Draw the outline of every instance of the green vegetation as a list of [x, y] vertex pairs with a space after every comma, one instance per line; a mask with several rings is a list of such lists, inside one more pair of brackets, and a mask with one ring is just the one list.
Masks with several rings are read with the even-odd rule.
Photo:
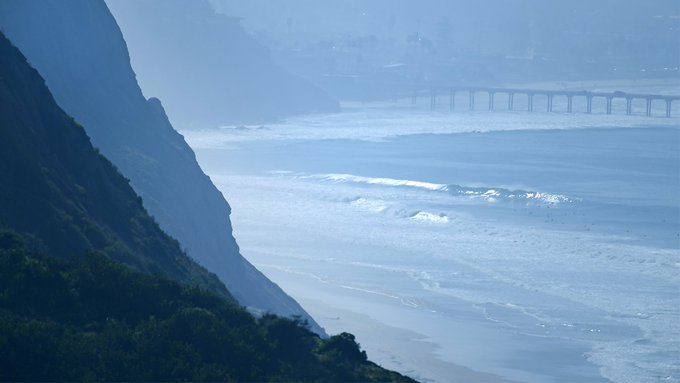
[[31, 252], [17, 234], [0, 231], [0, 381], [328, 381], [355, 382], [359, 381], [408, 382], [412, 380], [383, 369], [368, 361], [351, 334], [344, 333], [324, 340], [304, 327], [304, 323], [268, 315], [256, 319], [243, 309], [210, 292], [155, 276], [140, 273], [121, 265], [98, 253], [67, 261]]

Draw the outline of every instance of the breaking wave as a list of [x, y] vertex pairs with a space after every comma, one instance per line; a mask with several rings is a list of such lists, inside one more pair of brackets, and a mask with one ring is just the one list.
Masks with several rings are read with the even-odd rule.
[[321, 175], [312, 175], [303, 178], [310, 178], [319, 179], [332, 182], [341, 183], [358, 183], [378, 185], [398, 187], [405, 187], [420, 188], [435, 191], [448, 191], [448, 186], [447, 185], [416, 181], [408, 180], [403, 180], [388, 178], [376, 178], [359, 176], [347, 174], [325, 174]]
[[503, 202], [521, 202], [530, 203], [530, 202], [553, 205], [560, 204], [580, 202], [580, 199], [566, 196], [566, 195], [524, 190], [513, 190], [504, 188], [470, 187], [452, 184], [449, 185], [419, 181], [388, 178], [377, 178], [360, 176], [348, 174], [321, 174], [317, 175], [302, 176], [301, 178], [316, 179], [329, 182], [340, 183], [350, 183], [385, 186], [392, 187], [405, 187], [440, 192], [445, 192], [449, 194], [474, 200], [482, 200], [490, 203]]
[[448, 223], [449, 221], [448, 217], [443, 214], [435, 214], [427, 212], [422, 212], [422, 211], [417, 213], [410, 217], [412, 219], [418, 221], [428, 222], [435, 223]]
[[465, 187], [457, 185], [450, 185], [448, 189], [451, 194], [485, 200], [489, 202], [506, 201], [525, 201], [529, 202], [534, 201], [549, 204], [571, 203], [581, 201], [578, 199], [559, 194], [553, 194], [534, 191], [516, 190], [512, 190], [501, 188], [480, 188]]

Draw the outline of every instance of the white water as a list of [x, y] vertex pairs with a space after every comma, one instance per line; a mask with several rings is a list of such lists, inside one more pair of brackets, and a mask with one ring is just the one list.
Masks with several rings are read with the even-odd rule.
[[[451, 113], [381, 106], [326, 116], [310, 116], [264, 127], [245, 127], [185, 133], [204, 168], [232, 204], [235, 234], [245, 256], [298, 299], [326, 300], [389, 325], [415, 331], [439, 346], [439, 359], [519, 381], [544, 382], [558, 381], [680, 382], [680, 119], [536, 113]], [[322, 326], [333, 319], [316, 317]], [[427, 377], [427, 371], [416, 371], [415, 376]]]

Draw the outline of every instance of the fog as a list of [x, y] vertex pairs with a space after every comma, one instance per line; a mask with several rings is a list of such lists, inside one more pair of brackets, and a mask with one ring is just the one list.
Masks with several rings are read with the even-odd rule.
[[0, 0], [0, 381], [353, 381], [503, 383], [680, 383], [680, 0]]
[[[680, 60], [680, 4], [676, 1], [501, 1], [447, 1], [443, 0], [411, 1], [253, 1], [211, 0], [217, 11], [242, 18], [241, 23], [260, 42], [271, 49], [275, 58], [290, 71], [322, 85], [339, 98], [381, 98], [405, 88], [422, 84], [443, 85], [466, 83], [475, 85], [553, 80], [572, 80], [616, 78], [678, 77]], [[346, 87], [348, 75], [353, 85]]]
[[240, 25], [237, 19], [215, 13], [207, 1], [179, 0], [160, 1], [148, 0], [109, 0], [108, 4], [121, 28], [130, 52], [132, 65], [142, 89], [147, 97], [159, 97], [166, 107], [171, 122], [179, 128], [198, 128], [213, 127], [226, 122], [273, 120], [287, 115], [314, 112], [332, 112], [338, 110], [337, 102], [317, 87], [284, 70], [272, 60], [267, 48], [257, 43]]
[[460, 86], [499, 86], [551, 81], [621, 79], [678, 78], [680, 74], [680, 4], [671, 0], [639, 1], [572, 1], [568, 2], [520, 1], [310, 1], [244, 1], [222, 0], [199, 1], [107, 0], [121, 28], [130, 49], [133, 68], [146, 95], [160, 97], [169, 107], [170, 119], [181, 128], [200, 128], [227, 123], [262, 122], [302, 113], [335, 111], [337, 100], [370, 100], [391, 99], [417, 88]]
[[[211, 269], [224, 245], [216, 244], [203, 263], [244, 296], [261, 295], [260, 312], [272, 308], [287, 292], [285, 313], [310, 314], [318, 333], [352, 331], [373, 361], [423, 382], [680, 382], [680, 1], [615, 1], [279, 0], [105, 0], [128, 46], [131, 65], [145, 98], [152, 98], [153, 116], [163, 116], [162, 131], [170, 132], [163, 110], [179, 133], [167, 146], [191, 145], [182, 153], [221, 207], [220, 220], [208, 220], [214, 209], [193, 189], [197, 183], [173, 170], [172, 154], [155, 161], [140, 151], [129, 166], [143, 185], [162, 163], [165, 177], [153, 183], [152, 201], [167, 195], [182, 197], [182, 211], [193, 220], [180, 219], [192, 251], [211, 241], [211, 222], [225, 222], [231, 251], [242, 255], [275, 284], [257, 284], [265, 278], [247, 265], [254, 285], [241, 285], [237, 268]], [[124, 109], [102, 107], [124, 124], [128, 117]], [[7, 22], [23, 33], [26, 24], [6, 16]], [[119, 89], [109, 83], [105, 97]], [[224, 205], [213, 184], [231, 205]], [[153, 153], [156, 141], [144, 141]], [[121, 156], [131, 153], [124, 144]]]

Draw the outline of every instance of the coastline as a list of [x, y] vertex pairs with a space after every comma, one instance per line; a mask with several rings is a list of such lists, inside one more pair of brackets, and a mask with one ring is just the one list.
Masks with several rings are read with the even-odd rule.
[[426, 336], [410, 330], [393, 327], [380, 322], [365, 314], [355, 312], [334, 306], [315, 299], [307, 298], [300, 298], [299, 302], [306, 308], [311, 315], [323, 322], [327, 332], [335, 334], [345, 331], [355, 334], [360, 333], [359, 341], [371, 359], [383, 367], [400, 372], [423, 383], [448, 382], [473, 383], [509, 383], [516, 382], [502, 377], [475, 371], [440, 359], [437, 353], [439, 347], [434, 343], [428, 341]]
[[[572, 340], [559, 340], [516, 333], [508, 333], [501, 323], [495, 323], [484, 320], [480, 312], [467, 302], [460, 301], [453, 314], [441, 315], [426, 307], [413, 307], [398, 301], [388, 294], [362, 289], [349, 289], [312, 274], [297, 271], [308, 267], [289, 268], [270, 264], [260, 264], [254, 259], [257, 267], [298, 301], [330, 335], [345, 331], [353, 333], [371, 360], [386, 368], [400, 372], [422, 382], [441, 383], [447, 382], [482, 383], [549, 382], [556, 367], [562, 370], [568, 381], [609, 382], [597, 373], [597, 366], [587, 361], [585, 355], [590, 352], [590, 345]], [[253, 258], [273, 261], [270, 254], [250, 254]], [[390, 276], [377, 274], [375, 278], [386, 278], [375, 284], [389, 284]]]
[[[607, 227], [583, 210], [600, 202], [644, 199], [649, 206], [664, 206], [676, 184], [653, 179], [657, 191], [652, 201], [646, 193], [650, 183], [639, 181], [639, 169], [656, 169], [660, 176], [670, 173], [674, 132], [627, 129], [643, 123], [675, 125], [678, 120], [579, 115], [550, 122], [547, 114], [500, 114], [526, 129], [505, 133], [492, 114], [471, 115], [463, 126], [458, 115], [446, 119], [446, 127], [466, 126], [473, 131], [482, 123], [494, 132], [486, 134], [440, 135], [413, 135], [439, 126], [424, 113], [394, 115], [379, 109], [364, 115], [329, 116], [316, 124], [314, 120], [250, 131], [215, 131], [201, 138], [196, 152], [202, 164], [233, 207], [234, 232], [246, 258], [305, 307], [330, 332], [352, 331], [374, 361], [425, 381], [451, 381], [452, 372], [462, 376], [461, 381], [587, 382], [644, 381], [652, 371], [672, 377], [676, 376], [656, 350], [669, 350], [675, 342], [648, 335], [660, 331], [672, 334], [676, 330], [655, 319], [665, 305], [663, 295], [652, 301], [625, 283], [634, 277], [662, 293], [669, 284], [667, 263], [673, 252], [641, 248], [630, 241], [660, 235], [653, 226], [622, 219]], [[442, 184], [473, 185], [549, 192], [584, 198], [589, 205], [566, 206], [560, 209], [467, 202], [423, 189], [310, 178], [337, 173]], [[376, 142], [346, 139], [361, 128], [361, 135], [386, 132], [409, 136]], [[599, 146], [613, 149], [628, 148], [624, 170], [607, 171], [616, 151], [597, 152]], [[302, 140], [276, 135], [298, 129], [325, 133]], [[629, 185], [617, 191], [596, 187], [582, 191], [581, 185], [592, 178], [600, 184]], [[584, 155], [573, 159], [561, 150], [564, 143], [577, 142]], [[446, 223], [415, 220], [418, 211], [448, 217]], [[496, 153], [493, 146], [509, 142], [517, 151]], [[652, 210], [645, 219], [652, 223], [667, 216]], [[638, 211], [635, 203], [615, 212]], [[546, 169], [556, 172], [560, 177], [543, 177]], [[345, 140], [336, 140], [328, 131], [340, 133]], [[260, 143], [259, 136], [274, 138]], [[224, 164], [241, 164], [236, 170]], [[492, 153], [481, 157], [477, 151]]]
[[[444, 360], [440, 354], [442, 348], [427, 336], [410, 329], [397, 327], [387, 324], [364, 313], [348, 309], [347, 305], [340, 305], [331, 300], [320, 300], [321, 294], [317, 298], [309, 297], [315, 294], [301, 294], [301, 290], [318, 292], [325, 289], [318, 286], [310, 289], [309, 279], [299, 284], [297, 278], [281, 278], [280, 274], [276, 273], [278, 282], [294, 295], [296, 299], [324, 328], [330, 334], [349, 332], [357, 335], [357, 340], [368, 354], [370, 359], [386, 368], [397, 371], [424, 383], [458, 382], [463, 383], [514, 383], [518, 382], [497, 375], [481, 372]], [[380, 297], [373, 298], [368, 294], [357, 291], [347, 291], [342, 298], [351, 301], [368, 300], [370, 304], [382, 304]], [[263, 267], [269, 273], [273, 268]]]

